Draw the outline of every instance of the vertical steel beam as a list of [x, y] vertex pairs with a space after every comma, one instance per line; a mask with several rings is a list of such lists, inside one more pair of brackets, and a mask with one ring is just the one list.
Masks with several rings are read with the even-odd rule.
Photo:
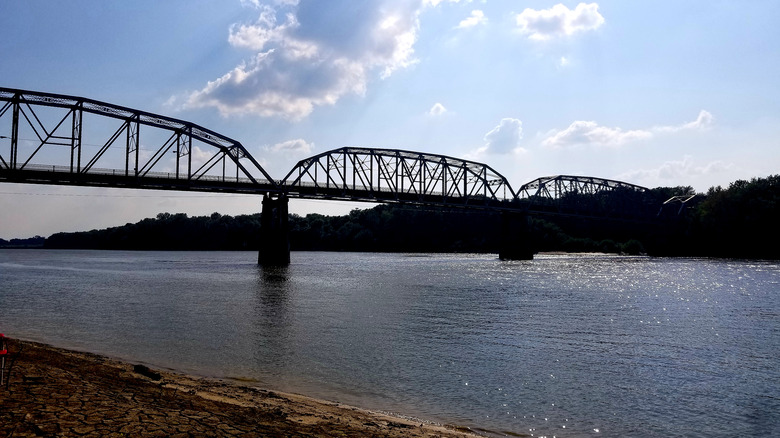
[[[139, 137], [140, 133], [139, 128], [140, 126], [137, 119], [137, 115], [126, 120], [125, 126], [126, 132], [126, 157], [125, 176], [129, 176], [130, 166], [130, 155], [133, 154], [134, 156], [133, 177], [137, 177], [139, 172], [138, 164], [139, 160], [139, 148], [140, 150]], [[136, 119], [135, 127], [132, 119]]]
[[462, 166], [463, 170], [461, 177], [462, 179], [463, 177], [463, 195], [465, 198], [468, 194], [468, 179], [467, 174], [468, 172], [467, 168], [467, 164], [464, 162]]
[[187, 138], [188, 136], [187, 145], [187, 149], [188, 161], [187, 168], [188, 166], [187, 173], [187, 180], [191, 182], [192, 176], [192, 159], [193, 153], [192, 144], [191, 127], [187, 127]]
[[176, 148], [175, 152], [176, 156], [175, 169], [175, 178], [178, 180], [180, 177], [180, 160], [182, 156], [181, 154], [182, 144], [182, 136], [181, 131], [177, 131], [176, 136]]
[[18, 93], [14, 97], [12, 113], [12, 124], [11, 141], [11, 145], [10, 168], [15, 170], [17, 166], [18, 146], [19, 115], [20, 101], [20, 97]]
[[426, 172], [425, 171], [427, 166], [422, 156], [419, 154], [417, 159], [419, 168], [419, 173], [418, 171], [420, 182], [420, 192], [421, 200], [425, 193], [426, 190], [425, 185]]
[[374, 193], [374, 187], [373, 183], [374, 179], [374, 170], [373, 153], [371, 153], [368, 158], [369, 158], [369, 188], [371, 193]]
[[[74, 160], [77, 167], [75, 170], [77, 173], [80, 169], [80, 159], [81, 153], [80, 153], [82, 141], [82, 132], [83, 112], [80, 102], [76, 107], [72, 109], [72, 131], [71, 140], [70, 163], [70, 172], [74, 174]], [[76, 159], [75, 155], [79, 156]]]
[[[139, 165], [140, 141], [140, 128], [139, 117], [140, 116], [136, 115], [135, 130], [134, 134], [135, 150], [135, 176], [138, 177], [140, 172]], [[130, 130], [133, 125], [131, 121], [128, 125], [128, 130]]]

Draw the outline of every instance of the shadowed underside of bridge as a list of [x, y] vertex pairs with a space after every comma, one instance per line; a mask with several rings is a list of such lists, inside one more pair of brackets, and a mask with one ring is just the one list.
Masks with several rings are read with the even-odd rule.
[[[589, 177], [560, 175], [535, 179], [514, 192], [506, 178], [486, 164], [440, 155], [400, 150], [348, 147], [328, 151], [298, 162], [282, 180], [275, 181], [240, 142], [190, 122], [80, 97], [5, 88], [0, 88], [0, 182], [259, 194], [263, 195], [264, 236], [289, 261], [289, 243], [278, 235], [286, 233], [287, 198], [299, 198], [427, 205], [436, 207], [490, 210], [502, 212], [507, 233], [514, 229], [525, 229], [527, 214], [538, 214], [648, 221], [657, 205], [646, 188], [618, 181]], [[508, 245], [519, 245], [524, 238], [522, 231], [513, 239], [507, 239]], [[509, 258], [528, 258], [527, 251], [521, 256]], [[275, 262], [286, 263], [282, 255]]]

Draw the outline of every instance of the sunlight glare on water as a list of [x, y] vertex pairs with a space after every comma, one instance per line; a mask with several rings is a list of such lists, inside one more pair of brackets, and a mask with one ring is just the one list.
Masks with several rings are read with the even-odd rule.
[[780, 264], [773, 262], [576, 255], [538, 255], [533, 261], [501, 262], [492, 255], [293, 253], [289, 268], [260, 268], [250, 252], [0, 251], [0, 330], [14, 336], [100, 353], [186, 372], [254, 381], [263, 386], [470, 427], [490, 433], [528, 433], [537, 436], [698, 436], [769, 435], [780, 428], [779, 307]]

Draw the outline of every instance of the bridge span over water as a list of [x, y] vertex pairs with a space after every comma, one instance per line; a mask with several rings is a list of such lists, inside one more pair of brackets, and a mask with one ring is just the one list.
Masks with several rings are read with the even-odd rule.
[[[503, 214], [507, 235], [513, 235], [500, 255], [504, 258], [530, 258], [531, 254], [523, 246], [523, 230], [527, 215], [560, 215], [627, 220], [650, 220], [659, 206], [649, 197], [647, 188], [620, 181], [591, 177], [562, 175], [539, 178], [514, 189], [506, 178], [487, 164], [442, 155], [393, 149], [348, 147], [338, 148], [301, 160], [281, 179], [274, 179], [239, 141], [190, 122], [82, 97], [6, 88], [0, 88], [0, 182], [254, 194], [263, 195], [263, 246], [260, 263], [289, 263], [289, 246], [286, 235], [287, 203], [289, 198], [320, 199], [425, 205], [434, 207], [491, 210]], [[600, 203], [583, 203], [581, 194], [602, 198]]]

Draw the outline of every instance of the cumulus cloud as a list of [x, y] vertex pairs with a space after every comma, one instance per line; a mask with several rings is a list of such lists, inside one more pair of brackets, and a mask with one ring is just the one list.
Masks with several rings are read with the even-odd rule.
[[314, 147], [314, 143], [309, 143], [302, 139], [295, 139], [278, 143], [269, 147], [264, 148], [272, 152], [283, 153], [310, 154]]
[[593, 121], [575, 121], [566, 129], [555, 133], [543, 140], [542, 145], [547, 147], [558, 148], [586, 144], [593, 144], [605, 146], [619, 146], [627, 142], [648, 138], [652, 137], [652, 133], [644, 130], [633, 130], [625, 131], [620, 128], [613, 128], [601, 126]]
[[659, 132], [677, 132], [685, 130], [705, 130], [711, 127], [714, 122], [714, 118], [712, 114], [705, 110], [701, 110], [696, 120], [676, 126], [660, 126], [653, 129]]
[[521, 13], [516, 16], [516, 23], [521, 33], [534, 40], [547, 40], [558, 37], [567, 36], [580, 32], [598, 29], [605, 21], [604, 17], [598, 12], [598, 3], [579, 3], [573, 11], [563, 4], [558, 4], [549, 9], [537, 10], [527, 8]]
[[673, 160], [662, 163], [659, 167], [648, 169], [643, 169], [635, 170], [619, 175], [617, 178], [622, 180], [644, 182], [652, 184], [664, 184], [669, 181], [674, 181], [685, 180], [695, 176], [711, 175], [725, 172], [734, 168], [733, 163], [728, 163], [718, 160], [703, 164], [699, 164], [689, 155], [685, 155], [682, 160]]
[[292, 120], [298, 120], [310, 114], [315, 107], [334, 104], [345, 95], [364, 93], [373, 74], [383, 78], [416, 62], [413, 53], [419, 27], [418, 16], [423, 5], [421, 0], [382, 0], [370, 2], [356, 2], [349, 0], [332, 0], [324, 3], [312, 0], [264, 2], [257, 0], [246, 0], [242, 2], [260, 13], [254, 22], [231, 25], [228, 41], [232, 46], [254, 52], [247, 60], [187, 97], [184, 106], [189, 108], [216, 107], [223, 115], [238, 114], [254, 114], [262, 116], [279, 116]]
[[434, 116], [438, 116], [444, 114], [447, 110], [442, 104], [437, 102], [432, 107], [428, 112], [429, 115]]
[[708, 128], [712, 125], [714, 118], [711, 113], [702, 110], [694, 121], [672, 126], [657, 126], [649, 129], [625, 130], [618, 127], [609, 127], [601, 126], [594, 121], [575, 121], [566, 129], [553, 132], [542, 141], [543, 146], [554, 148], [561, 148], [585, 145], [616, 147], [635, 141], [649, 139], [660, 133], [674, 133], [686, 130], [703, 130]]
[[523, 138], [522, 121], [514, 118], [503, 118], [497, 126], [487, 133], [484, 137], [485, 145], [478, 152], [485, 153], [503, 154], [510, 152], [523, 152], [519, 142]]
[[460, 22], [456, 28], [460, 29], [469, 28], [473, 27], [478, 25], [487, 23], [487, 19], [484, 14], [482, 10], [473, 10], [470, 16]]

